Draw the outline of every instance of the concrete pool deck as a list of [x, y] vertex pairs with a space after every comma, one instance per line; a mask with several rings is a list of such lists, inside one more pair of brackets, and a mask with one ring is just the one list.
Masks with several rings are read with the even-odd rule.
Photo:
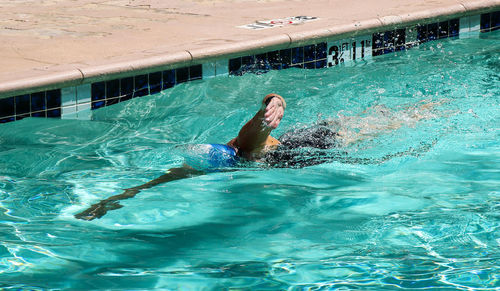
[[[491, 11], [500, 6], [500, 0], [425, 0], [419, 1], [407, 0], [351, 1], [329, 0], [266, 1], [224, 0], [213, 1], [203, 0], [46, 0], [0, 0], [0, 38], [0, 98], [64, 86], [73, 86], [113, 76], [157, 68], [183, 66], [197, 63], [208, 58], [228, 57], [239, 53], [272, 47], [283, 48], [315, 39], [357, 33], [367, 33], [383, 27], [395, 26], [453, 15], [459, 16]], [[255, 30], [238, 27], [260, 21], [303, 15], [320, 18], [301, 24]]]

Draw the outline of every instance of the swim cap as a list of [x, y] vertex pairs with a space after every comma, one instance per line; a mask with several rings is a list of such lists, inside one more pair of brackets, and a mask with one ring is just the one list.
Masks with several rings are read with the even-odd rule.
[[239, 157], [236, 151], [233, 147], [223, 144], [190, 144], [185, 147], [186, 151], [184, 154], [185, 162], [190, 166], [196, 169], [207, 171], [211, 171], [215, 169], [231, 167], [236, 166], [239, 161]]
[[216, 168], [225, 167], [234, 167], [239, 160], [239, 156], [238, 158], [236, 151], [233, 147], [223, 144], [209, 144], [210, 148], [208, 154], [209, 163], [212, 167]]

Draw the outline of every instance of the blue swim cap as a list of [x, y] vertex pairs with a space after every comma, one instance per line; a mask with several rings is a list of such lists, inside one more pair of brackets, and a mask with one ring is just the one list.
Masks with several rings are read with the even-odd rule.
[[207, 171], [211, 171], [222, 168], [235, 167], [239, 161], [239, 157], [236, 151], [233, 147], [223, 144], [191, 144], [186, 146], [185, 147], [185, 153], [183, 154], [186, 164], [196, 169]]
[[208, 161], [211, 167], [217, 168], [226, 167], [234, 167], [238, 163], [239, 159], [236, 151], [233, 147], [223, 144], [209, 144]]

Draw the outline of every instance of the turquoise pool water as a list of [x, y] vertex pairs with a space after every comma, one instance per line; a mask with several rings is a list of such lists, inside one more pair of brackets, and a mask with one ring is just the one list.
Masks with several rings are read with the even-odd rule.
[[[266, 74], [213, 79], [183, 84], [154, 96], [139, 98], [95, 111], [93, 121], [30, 118], [0, 126], [0, 287], [16, 289], [197, 289], [278, 290], [380, 289], [497, 290], [500, 286], [500, 131], [500, 33], [483, 34], [480, 39], [435, 41], [409, 51], [342, 68], [274, 71]], [[255, 112], [262, 97], [271, 91], [287, 98], [288, 106], [284, 120], [274, 135], [324, 119], [345, 120], [344, 129], [354, 133], [369, 132], [373, 137], [345, 147], [343, 151], [351, 158], [299, 169], [246, 167], [234, 172], [217, 172], [156, 186], [122, 202], [123, 208], [111, 211], [100, 219], [84, 222], [72, 216], [99, 200], [159, 176], [172, 167], [180, 166], [188, 154], [182, 145], [228, 142]], [[381, 111], [389, 111], [392, 119], [401, 121], [402, 127], [392, 130], [374, 130], [373, 126], [387, 121]], [[422, 112], [424, 118], [416, 122], [409, 117], [416, 107], [436, 103], [433, 108]]]

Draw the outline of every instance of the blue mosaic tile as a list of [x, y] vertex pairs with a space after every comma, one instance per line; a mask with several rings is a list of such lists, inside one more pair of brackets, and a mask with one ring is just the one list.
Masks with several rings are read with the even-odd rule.
[[385, 33], [373, 33], [372, 36], [372, 55], [374, 56], [383, 55], [384, 53], [384, 37], [386, 36]]
[[150, 94], [155, 94], [161, 92], [162, 88], [162, 72], [156, 72], [154, 73], [150, 73], [149, 76], [149, 86]]
[[106, 99], [105, 104], [105, 106], [108, 106], [113, 105], [119, 103], [120, 99], [119, 97], [113, 97], [115, 98], [110, 98]]
[[244, 66], [249, 66], [254, 64], [255, 62], [255, 57], [253, 56], [245, 56], [241, 58], [241, 65]]
[[438, 38], [441, 39], [446, 38], [448, 37], [449, 29], [449, 23], [448, 21], [438, 22]]
[[427, 25], [418, 25], [417, 28], [417, 40], [419, 43], [423, 43], [428, 41], [428, 38]]
[[108, 99], [118, 97], [120, 96], [120, 80], [116, 79], [116, 80], [107, 81], [105, 86], [106, 88], [106, 99]]
[[238, 75], [242, 75], [251, 68], [253, 67], [256, 62], [255, 60], [255, 56], [251, 55], [252, 56], [243, 56], [241, 59], [241, 67], [239, 73], [238, 71]]
[[37, 92], [31, 94], [31, 108], [30, 112], [32, 117], [46, 117], [46, 111], [45, 113], [46, 107], [46, 92]]
[[41, 111], [39, 112], [31, 113], [31, 117], [46, 117], [46, 111]]
[[203, 72], [202, 69], [202, 65], [200, 64], [201, 65], [196, 65], [189, 67], [189, 80], [195, 80], [202, 79]]
[[316, 58], [316, 49], [315, 45], [308, 45], [304, 47], [304, 62], [310, 62], [315, 60]]
[[258, 64], [263, 64], [267, 62], [268, 61], [267, 59], [267, 55], [268, 54], [265, 53], [261, 54], [255, 55], [255, 63]]
[[276, 51], [271, 51], [267, 53], [267, 59], [269, 63], [274, 64], [281, 64], [280, 55], [280, 51], [278, 50], [274, 50]]
[[459, 36], [459, 19], [453, 19], [449, 21], [449, 37], [455, 37]]
[[6, 117], [14, 116], [15, 114], [14, 97], [9, 97], [11, 98], [0, 99], [0, 120], [1, 120]]
[[395, 50], [398, 51], [402, 51], [406, 49], [406, 45], [405, 47], [406, 41], [406, 29], [396, 29], [395, 32]]
[[395, 32], [391, 30], [392, 31], [388, 31], [384, 32], [383, 41], [383, 47], [385, 48], [389, 48], [394, 47], [395, 39]]
[[419, 43], [407, 43], [405, 46], [406, 50], [411, 49], [419, 45], [417, 44]]
[[278, 50], [274, 51], [272, 51], [267, 53], [268, 62], [270, 63], [272, 69], [274, 70], [278, 70], [282, 69], [282, 65], [280, 55], [280, 51]]
[[10, 117], [6, 118], [0, 118], [0, 123], [5, 123], [15, 121], [15, 117]]
[[405, 51], [407, 49], [406, 45], [399, 45], [401, 46], [396, 46], [394, 49], [394, 51], [398, 52], [401, 51]]
[[62, 90], [59, 89], [55, 90], [47, 91], [46, 94], [47, 109], [58, 108], [60, 108], [62, 105], [61, 95], [61, 91]]
[[100, 100], [104, 100], [106, 96], [105, 95], [106, 91], [105, 87], [105, 82], [96, 82], [98, 83], [93, 83], [91, 86], [91, 100], [94, 101]]
[[430, 41], [438, 39], [438, 23], [432, 23], [427, 25], [427, 29], [428, 41]]
[[120, 80], [120, 102], [123, 101], [125, 101], [130, 99], [133, 97], [134, 87], [134, 78], [132, 77], [128, 77]]
[[230, 60], [230, 75], [242, 75], [247, 72], [251, 72], [257, 74], [262, 74], [268, 72], [271, 68], [271, 67], [267, 59], [267, 54], [260, 54], [256, 56], [251, 55], [249, 56], [245, 56], [241, 57], [241, 62], [239, 68], [237, 69], [239, 63], [237, 58]]
[[384, 40], [383, 42], [384, 36], [386, 34], [382, 33], [373, 33], [372, 36], [372, 48], [373, 50], [377, 50], [383, 48], [384, 44]]
[[300, 64], [304, 62], [304, 48], [302, 47], [291, 48], [292, 56], [292, 64]]
[[396, 47], [397, 46], [405, 45], [406, 41], [406, 29], [396, 29], [395, 32], [395, 37], [394, 41]]
[[316, 60], [326, 59], [327, 57], [327, 43], [325, 42], [320, 43], [316, 44]]
[[175, 86], [175, 70], [167, 70], [162, 72], [163, 81], [162, 88], [164, 90], [172, 87]]
[[92, 102], [91, 107], [92, 110], [94, 110], [105, 106], [105, 101], [94, 101], [96, 102]]
[[129, 100], [133, 98], [133, 94], [125, 94], [127, 95], [123, 95], [119, 98], [119, 102], [121, 102]]
[[247, 71], [257, 74], [261, 74], [266, 73], [272, 69], [271, 65], [269, 62], [267, 53], [262, 53], [264, 54], [259, 54], [254, 56], [254, 62], [249, 65], [246, 71], [249, 72]]
[[21, 120], [25, 118], [30, 117], [30, 114], [28, 113], [26, 114], [24, 114], [16, 115], [15, 118], [16, 121]]
[[59, 109], [55, 109], [51, 110], [48, 110], [47, 113], [47, 117], [54, 118], [61, 117], [61, 110]]
[[382, 55], [384, 54], [384, 50], [383, 49], [380, 49], [372, 51], [372, 56], [377, 56]]
[[39, 92], [31, 94], [31, 112], [42, 111], [46, 109], [46, 103], [45, 92]]
[[500, 11], [495, 12], [491, 13], [491, 25], [492, 31], [500, 29]]
[[482, 32], [489, 32], [491, 29], [491, 14], [489, 13], [485, 13], [487, 14], [481, 14], [480, 19], [480, 28]]
[[139, 75], [134, 77], [134, 88], [133, 98], [138, 97], [149, 95], [148, 75]]
[[21, 115], [25, 114], [30, 113], [30, 96], [29, 94], [25, 94], [25, 95], [16, 96], [15, 99], [15, 103], [16, 115]]
[[394, 46], [395, 38], [395, 32], [393, 31], [387, 31], [385, 32], [384, 33], [383, 41], [384, 51], [383, 49], [384, 54], [391, 53], [395, 51], [395, 44]]
[[316, 69], [323, 68], [327, 67], [327, 63], [326, 59], [324, 59], [322, 60], [316, 61], [315, 63], [315, 67]]
[[238, 74], [239, 71], [242, 65], [242, 61], [240, 56], [239, 58], [234, 58], [229, 60], [229, 74], [232, 75]]
[[282, 70], [290, 67], [291, 63], [291, 49], [283, 49], [285, 50], [280, 50], [280, 56]]
[[272, 68], [268, 61], [267, 60], [264, 62], [260, 62], [255, 64], [254, 70], [256, 70], [255, 73], [259, 74], [266, 73], [272, 69]]
[[284, 67], [283, 68], [283, 64], [279, 63], [274, 63], [269, 66], [271, 66], [271, 70], [280, 70], [288, 68], [290, 66]]
[[176, 69], [176, 84], [178, 84], [186, 82], [189, 80], [189, 68], [187, 67], [182, 67], [184, 68], [180, 68]]
[[395, 52], [395, 47], [390, 47], [386, 48], [382, 50], [383, 52], [383, 54], [387, 54]]
[[316, 65], [314, 61], [312, 62], [306, 63], [305, 62], [303, 67], [306, 69], [315, 69], [316, 67]]

